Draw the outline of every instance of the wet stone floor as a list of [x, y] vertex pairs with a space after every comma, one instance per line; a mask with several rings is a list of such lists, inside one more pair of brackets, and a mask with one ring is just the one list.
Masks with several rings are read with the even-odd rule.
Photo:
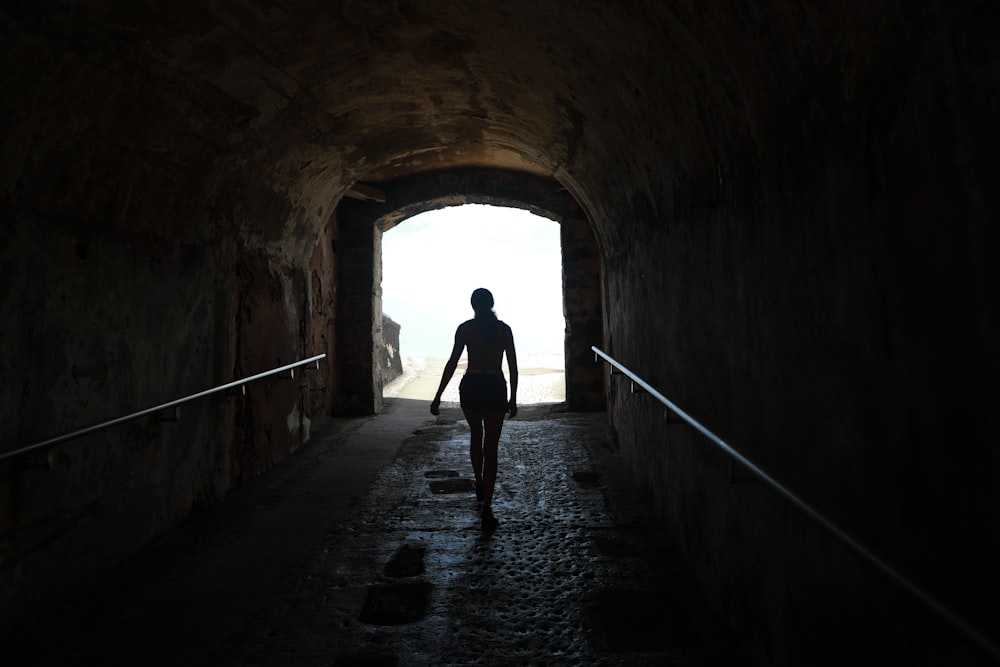
[[345, 522], [328, 531], [323, 546], [300, 561], [277, 589], [282, 591], [209, 659], [217, 665], [735, 665], [725, 631], [706, 610], [684, 562], [654, 525], [641, 502], [634, 496], [616, 459], [605, 446], [606, 416], [529, 410], [505, 425], [499, 453], [500, 474], [493, 508], [500, 525], [490, 534], [481, 530], [468, 459], [468, 427], [454, 410], [412, 433]]

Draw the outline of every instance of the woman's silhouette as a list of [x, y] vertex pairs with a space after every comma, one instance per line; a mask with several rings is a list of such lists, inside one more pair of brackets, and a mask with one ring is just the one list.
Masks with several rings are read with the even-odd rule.
[[[454, 374], [463, 349], [468, 347], [468, 366], [460, 384], [460, 403], [471, 430], [470, 455], [475, 478], [477, 500], [482, 502], [482, 528], [490, 531], [498, 525], [491, 508], [497, 474], [498, 445], [505, 413], [509, 411], [511, 418], [517, 414], [516, 397], [518, 381], [518, 369], [512, 332], [509, 326], [498, 320], [493, 310], [494, 301], [491, 293], [482, 287], [472, 293], [471, 304], [476, 316], [458, 326], [451, 355], [445, 366], [441, 382], [430, 408], [432, 415], [438, 415], [442, 393]], [[501, 367], [503, 354], [506, 354], [510, 378], [510, 399], [507, 398], [507, 387]]]

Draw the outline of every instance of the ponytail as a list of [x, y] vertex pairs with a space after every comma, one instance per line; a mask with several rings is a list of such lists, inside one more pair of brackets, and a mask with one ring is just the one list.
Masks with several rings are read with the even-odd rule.
[[499, 321], [493, 308], [494, 302], [493, 296], [486, 288], [478, 288], [472, 293], [471, 302], [472, 307], [475, 313], [475, 320], [477, 327], [483, 332], [493, 331]]

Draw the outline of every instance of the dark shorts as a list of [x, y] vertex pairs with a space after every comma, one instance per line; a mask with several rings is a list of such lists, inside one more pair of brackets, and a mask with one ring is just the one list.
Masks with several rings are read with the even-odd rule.
[[463, 409], [490, 411], [505, 411], [507, 406], [507, 385], [503, 373], [466, 373], [460, 383], [460, 404]]

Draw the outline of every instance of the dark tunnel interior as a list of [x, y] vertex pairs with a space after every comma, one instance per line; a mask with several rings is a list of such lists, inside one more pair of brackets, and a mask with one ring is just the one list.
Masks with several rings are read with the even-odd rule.
[[998, 245], [1000, 113], [1000, 9], [988, 2], [826, 2], [722, 0], [615, 3], [575, 0], [456, 3], [434, 0], [12, 1], [0, 3], [0, 311], [0, 454], [150, 405], [316, 355], [327, 355], [301, 382], [268, 385], [239, 399], [192, 402], [169, 431], [139, 423], [107, 431], [81, 445], [0, 461], [0, 623], [9, 628], [44, 615], [198, 512], [310, 445], [310, 425], [379, 414], [384, 409], [377, 351], [383, 345], [377, 271], [379, 234], [419, 211], [478, 202], [527, 209], [561, 224], [567, 411], [606, 414], [606, 431], [656, 524], [676, 540], [711, 608], [730, 625], [752, 665], [819, 664], [817, 645], [855, 646], [893, 636], [914, 660], [999, 660], [946, 630], [914, 636], [904, 628], [914, 600], [880, 584], [837, 543], [690, 429], [667, 427], [661, 410], [594, 361], [593, 345], [633, 369], [944, 604], [994, 647], [1000, 639], [1000, 486]]

